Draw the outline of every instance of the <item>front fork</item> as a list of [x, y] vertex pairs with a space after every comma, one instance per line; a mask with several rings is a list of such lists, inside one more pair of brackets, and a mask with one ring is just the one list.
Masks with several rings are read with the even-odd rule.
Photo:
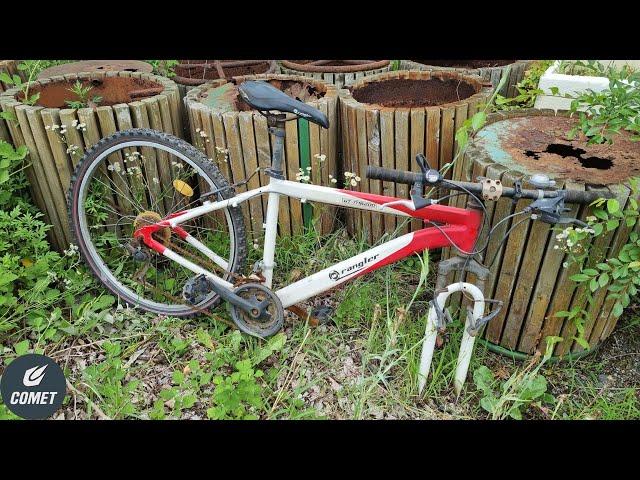
[[[432, 359], [439, 328], [444, 327], [445, 305], [448, 298], [452, 293], [461, 292], [469, 294], [473, 299], [473, 308], [468, 310], [454, 378], [454, 388], [457, 395], [459, 395], [465, 382], [474, 345], [476, 336], [487, 322], [496, 317], [503, 302], [497, 302], [498, 306], [490, 314], [483, 316], [486, 302], [494, 302], [490, 300], [485, 300], [483, 292], [485, 283], [490, 273], [488, 269], [475, 260], [456, 256], [439, 263], [436, 285], [436, 294], [428, 314], [418, 375], [418, 390], [421, 395], [426, 383]], [[461, 276], [466, 272], [476, 275], [476, 285], [460, 281], [446, 286], [448, 273], [459, 272]]]
[[449, 296], [453, 293], [461, 291], [469, 294], [473, 297], [474, 305], [472, 311], [468, 312], [466, 320], [454, 377], [454, 388], [457, 395], [461, 392], [467, 374], [476, 336], [469, 333], [476, 323], [482, 317], [485, 307], [484, 296], [481, 290], [473, 284], [462, 282], [457, 282], [446, 287], [434, 300], [428, 314], [418, 376], [418, 388], [420, 395], [425, 386], [435, 347], [438, 331], [438, 310], [442, 312]]

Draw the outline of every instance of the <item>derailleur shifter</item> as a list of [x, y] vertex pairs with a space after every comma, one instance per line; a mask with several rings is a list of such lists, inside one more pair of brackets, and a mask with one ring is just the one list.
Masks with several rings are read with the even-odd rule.
[[524, 209], [525, 212], [531, 212], [538, 217], [535, 218], [549, 224], [574, 224], [581, 227], [587, 227], [588, 225], [580, 220], [569, 217], [564, 217], [562, 214], [572, 210], [564, 205], [564, 195], [563, 191], [558, 191], [558, 196], [551, 198], [541, 198], [536, 200]]

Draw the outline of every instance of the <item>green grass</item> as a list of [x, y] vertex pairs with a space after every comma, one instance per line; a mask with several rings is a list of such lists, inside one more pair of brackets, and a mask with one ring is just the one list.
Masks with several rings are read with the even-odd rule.
[[[427, 387], [421, 397], [417, 393], [417, 371], [428, 306], [433, 290], [433, 267], [428, 258], [413, 257], [360, 278], [314, 303], [324, 302], [335, 306], [331, 324], [313, 328], [293, 316], [287, 318], [283, 333], [267, 342], [251, 338], [203, 316], [190, 319], [159, 317], [113, 306], [95, 314], [101, 319], [74, 334], [62, 333], [52, 341], [40, 341], [39, 346], [62, 365], [73, 389], [66, 398], [62, 414], [67, 418], [181, 418], [344, 419], [410, 418], [431, 419], [482, 419], [490, 416], [479, 404], [481, 394], [474, 385], [473, 373], [483, 365], [502, 376], [500, 382], [524, 365], [494, 354], [477, 344], [463, 393], [458, 399], [453, 392], [453, 377], [462, 331], [462, 321], [456, 320], [447, 330], [442, 348], [436, 350]], [[555, 399], [551, 404], [532, 402], [523, 408], [524, 418], [594, 418], [611, 419], [640, 418], [637, 385], [601, 386], [600, 379], [608, 361], [589, 358], [570, 364], [544, 365], [541, 370]], [[292, 278], [309, 274], [365, 249], [363, 241], [348, 238], [341, 230], [321, 240], [311, 233], [278, 241], [276, 287], [290, 282]], [[28, 349], [33, 350], [32, 332], [27, 328], [0, 341], [0, 352], [5, 362], [15, 356], [14, 345], [28, 339]], [[631, 318], [619, 330], [632, 334], [640, 329], [638, 318]], [[1, 404], [0, 418], [14, 417]], [[250, 260], [258, 260], [261, 252], [253, 249]], [[229, 319], [225, 306], [215, 312]], [[70, 323], [81, 324], [79, 317]]]

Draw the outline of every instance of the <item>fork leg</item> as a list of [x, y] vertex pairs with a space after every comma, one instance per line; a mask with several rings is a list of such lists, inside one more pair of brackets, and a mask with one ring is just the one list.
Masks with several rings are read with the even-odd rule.
[[475, 335], [469, 334], [469, 329], [474, 325], [478, 318], [483, 317], [485, 305], [483, 292], [484, 290], [484, 280], [477, 280], [477, 285], [465, 284], [464, 290], [472, 295], [474, 299], [474, 305], [472, 310], [468, 311], [457, 361], [454, 379], [454, 389], [457, 396], [461, 393], [468, 371], [475, 341]]

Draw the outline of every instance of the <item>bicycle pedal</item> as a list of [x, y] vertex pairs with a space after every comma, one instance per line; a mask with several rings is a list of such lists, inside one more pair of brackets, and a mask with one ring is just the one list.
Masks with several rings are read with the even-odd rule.
[[325, 324], [332, 323], [332, 316], [334, 309], [328, 306], [320, 306], [312, 309], [311, 316], [317, 319], [319, 324]]
[[204, 275], [198, 275], [188, 279], [185, 283], [183, 288], [182, 295], [184, 299], [191, 304], [196, 305], [205, 301], [213, 290], [211, 283]]

